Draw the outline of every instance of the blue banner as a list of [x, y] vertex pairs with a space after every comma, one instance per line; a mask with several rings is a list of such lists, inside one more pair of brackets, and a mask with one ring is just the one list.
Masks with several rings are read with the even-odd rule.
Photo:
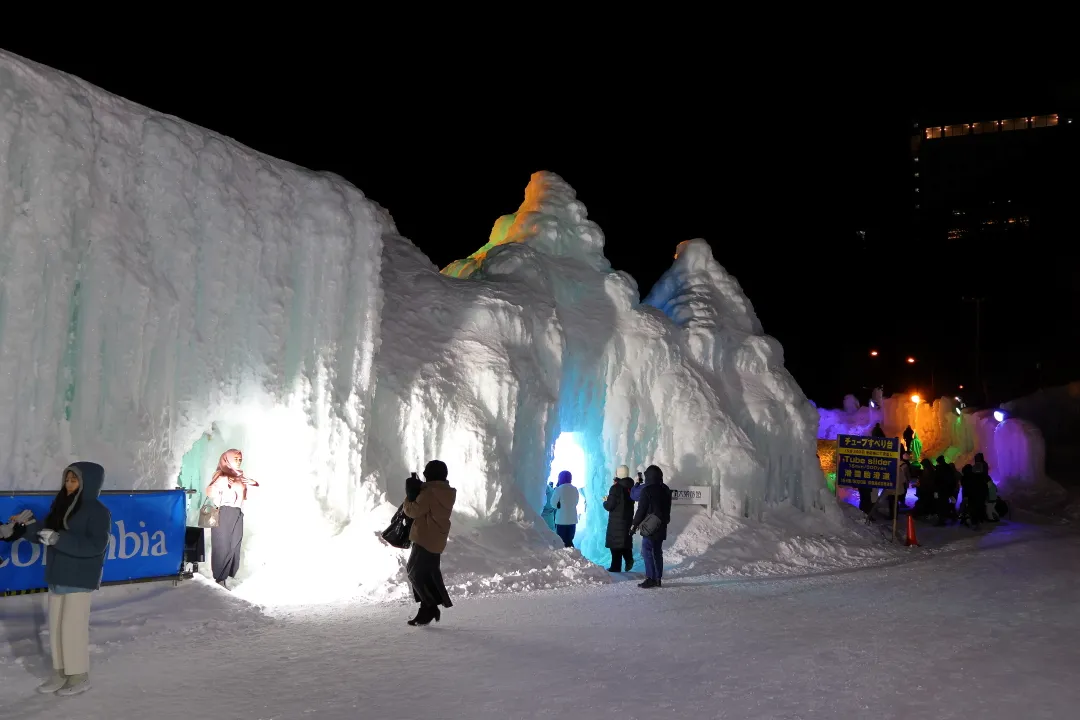
[[894, 488], [897, 477], [900, 449], [900, 438], [887, 438], [846, 435], [837, 435], [837, 462], [836, 479], [838, 485], [875, 488]]
[[[120, 582], [179, 574], [183, 560], [186, 522], [186, 495], [183, 489], [144, 493], [102, 493], [101, 499], [113, 517], [103, 574], [103, 582]], [[0, 541], [0, 593], [44, 588], [45, 548], [25, 537], [13, 543]], [[0, 522], [25, 509], [30, 509], [39, 521], [45, 520], [54, 496], [16, 494], [0, 496]]]

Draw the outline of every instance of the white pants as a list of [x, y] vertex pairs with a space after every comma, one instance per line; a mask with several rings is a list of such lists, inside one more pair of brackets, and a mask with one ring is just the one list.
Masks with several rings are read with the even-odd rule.
[[53, 668], [67, 675], [77, 675], [89, 672], [89, 637], [90, 591], [59, 595], [48, 593], [49, 629]]

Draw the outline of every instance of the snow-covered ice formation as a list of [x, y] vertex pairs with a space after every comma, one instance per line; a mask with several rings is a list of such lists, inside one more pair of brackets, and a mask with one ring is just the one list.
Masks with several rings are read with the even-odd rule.
[[[783, 366], [782, 347], [764, 333], [746, 296], [701, 239], [680, 244], [673, 265], [642, 303], [633, 278], [612, 268], [603, 253], [604, 237], [570, 187], [554, 173], [535, 173], [518, 212], [500, 219], [483, 251], [440, 272], [409, 240], [399, 236], [389, 215], [340, 178], [266, 157], [214, 133], [125, 101], [70, 76], [0, 53], [0, 488], [53, 488], [57, 469], [74, 457], [92, 458], [108, 468], [107, 488], [171, 488], [184, 470], [204, 481], [220, 452], [233, 445], [244, 449], [246, 471], [263, 484], [249, 506], [242, 592], [278, 595], [286, 572], [294, 587], [385, 597], [399, 596], [402, 558], [373, 539], [403, 495], [403, 477], [436, 456], [449, 464], [459, 498], [446, 566], [450, 580], [518, 574], [517, 583], [534, 588], [604, 576], [575, 552], [560, 550], [539, 518], [556, 445], [576, 448], [575, 483], [584, 489], [579, 544], [587, 558], [604, 561], [602, 500], [616, 465], [661, 465], [671, 486], [711, 485], [719, 511], [739, 522], [760, 522], [774, 506], [812, 512], [809, 525], [837, 532], [835, 507], [815, 458], [816, 412]], [[694, 522], [691, 508], [679, 508], [675, 532]], [[704, 552], [710, 543], [697, 531], [692, 552]], [[729, 523], [718, 523], [715, 541], [731, 533]]]
[[[642, 304], [633, 278], [612, 270], [603, 253], [603, 236], [569, 186], [555, 174], [535, 173], [506, 241], [491, 248], [463, 274], [461, 260], [440, 276], [417, 249], [401, 238], [386, 238], [382, 285], [409, 294], [385, 305], [374, 413], [381, 418], [399, 417], [397, 426], [374, 422], [369, 446], [388, 450], [370, 456], [390, 463], [367, 468], [396, 482], [402, 466], [417, 467], [434, 454], [469, 472], [457, 482], [465, 516], [490, 521], [536, 516], [542, 507], [551, 449], [563, 433], [573, 433], [585, 449], [585, 477], [575, 479], [584, 492], [585, 519], [579, 526], [580, 545], [587, 556], [602, 560], [605, 513], [600, 507], [617, 465], [661, 465], [671, 486], [706, 485], [714, 487], [721, 510], [734, 516], [758, 518], [769, 503], [790, 502], [801, 509], [822, 505], [822, 475], [815, 459], [816, 413], [782, 365], [782, 349], [762, 329], [738, 283], [716, 262], [702, 239], [681, 243], [674, 263]], [[392, 450], [400, 446], [404, 462]]]

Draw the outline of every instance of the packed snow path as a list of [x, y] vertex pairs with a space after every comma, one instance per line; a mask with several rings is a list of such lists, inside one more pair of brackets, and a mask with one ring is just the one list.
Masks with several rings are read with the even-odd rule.
[[[435, 627], [416, 629], [405, 626], [410, 608], [384, 606], [312, 611], [258, 620], [221, 598], [223, 614], [234, 613], [241, 621], [194, 625], [104, 648], [93, 659], [94, 690], [78, 698], [40, 697], [32, 691], [43, 669], [38, 659], [0, 665], [0, 706], [26, 720], [76, 716], [85, 720], [152, 717], [156, 720], [306, 718], [440, 718], [470, 720], [521, 718], [878, 718], [1072, 718], [1080, 696], [1074, 672], [1080, 664], [1080, 586], [1074, 575], [1080, 563], [1080, 538], [1063, 530], [1028, 528], [985, 536], [951, 552], [903, 564], [830, 575], [762, 581], [675, 582], [660, 591], [641, 591], [628, 582], [598, 588], [461, 600]], [[152, 608], [150, 599], [113, 604], [94, 619], [102, 624]], [[175, 602], [170, 593], [210, 598], [211, 588], [191, 585], [157, 593], [155, 613]]]

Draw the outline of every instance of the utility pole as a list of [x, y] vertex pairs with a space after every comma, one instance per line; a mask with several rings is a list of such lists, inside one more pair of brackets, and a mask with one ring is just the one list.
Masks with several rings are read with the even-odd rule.
[[975, 364], [976, 386], [983, 391], [985, 404], [987, 394], [986, 389], [981, 380], [980, 367], [980, 345], [981, 323], [981, 303], [987, 300], [983, 297], [963, 297], [963, 302], [971, 302], [975, 304], [976, 314], [975, 355]]

